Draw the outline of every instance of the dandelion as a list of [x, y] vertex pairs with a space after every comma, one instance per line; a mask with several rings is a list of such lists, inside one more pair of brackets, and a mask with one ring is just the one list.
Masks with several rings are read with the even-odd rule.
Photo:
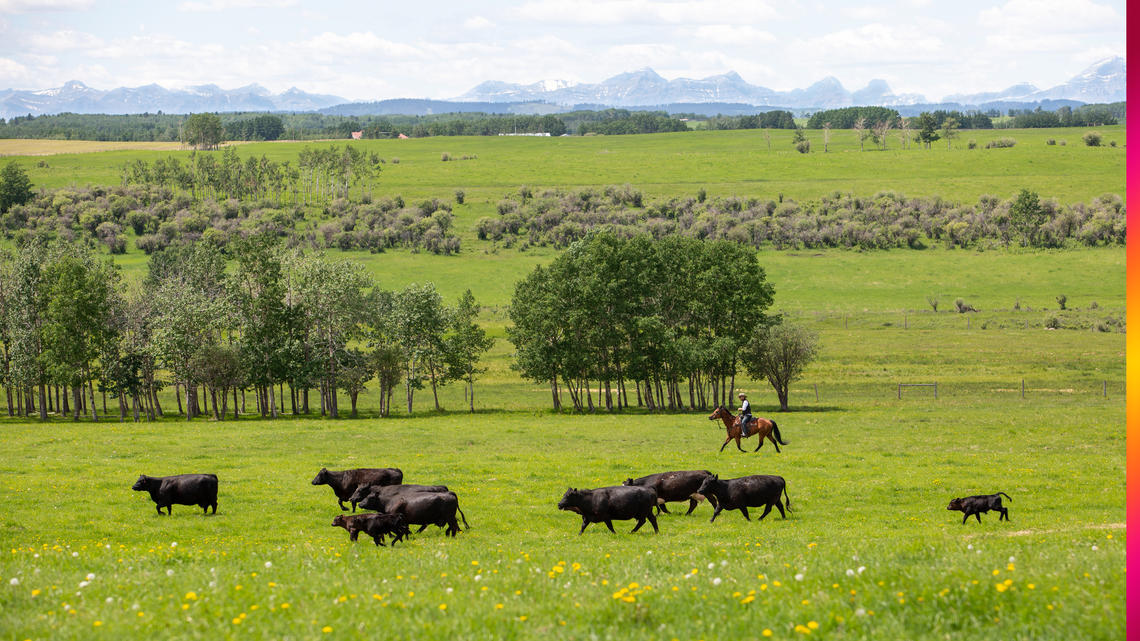
[[1027, 583], [1027, 588], [1031, 590], [1035, 589], [1035, 584], [1031, 583], [1029, 583], [1028, 585]]
[[866, 610], [862, 608], [858, 608], [855, 612], [855, 615], [861, 617], [867, 615]]
[[103, 625], [103, 623], [101, 620], [97, 620], [93, 622], [93, 626], [95, 627], [99, 627]]
[[998, 592], [1005, 592], [1009, 587], [1007, 584], [1003, 583], [998, 583], [994, 585]]
[[272, 562], [270, 561], [266, 561], [264, 565], [265, 568], [271, 568], [272, 566]]
[[141, 618], [145, 616], [145, 613], [141, 611], [140, 610], [137, 614], [138, 617]]
[[866, 569], [866, 567], [864, 566], [859, 566], [857, 569], [857, 573], [860, 574], [862, 574]]
[[1000, 573], [1000, 569], [995, 569], [992, 571], [992, 575], [995, 576], [999, 575]]
[[517, 618], [520, 622], [524, 622], [529, 618], [525, 615], [521, 615]]
[[752, 602], [756, 599], [753, 595], [749, 595], [741, 599], [740, 603], [743, 604], [747, 604]]
[[41, 592], [41, 590], [39, 589], [33, 589], [31, 593], [31, 594], [33, 597], [38, 596]]
[[231, 620], [231, 624], [238, 625], [242, 623], [242, 619], [240, 617], [236, 617]]
[[722, 579], [718, 577], [713, 579], [712, 583], [714, 584], [712, 585], [719, 585], [722, 583]]
[[291, 605], [287, 602], [283, 602], [279, 607], [282, 609], [288, 609], [290, 606]]
[[797, 632], [807, 635], [811, 635], [811, 629], [801, 624], [797, 624], [794, 629]]
[[448, 606], [444, 603], [442, 603], [438, 606], [440, 611], [446, 611], [447, 607]]
[[174, 575], [174, 571], [173, 569], [169, 569], [165, 572], [168, 577], [172, 577]]
[[1094, 545], [1092, 545], [1091, 548], [1092, 551], [1096, 551], [1098, 550], [1098, 546]]
[[96, 575], [93, 573], [89, 573], [85, 576], [86, 580], [91, 581], [95, 579]]
[[819, 624], [815, 621], [813, 620], [807, 623], [807, 627], [813, 630], [815, 630], [819, 628]]
[[494, 606], [496, 610], [500, 610], [504, 608], [504, 606], [502, 603], [498, 603]]
[[332, 631], [332, 627], [326, 625], [320, 630], [324, 633], [329, 633]]
[[1015, 570], [1015, 566], [1011, 561], [1007, 566], [1006, 570], [1011, 572]]
[[762, 636], [767, 637], [771, 637], [773, 634], [772, 630], [767, 628], [762, 631]]

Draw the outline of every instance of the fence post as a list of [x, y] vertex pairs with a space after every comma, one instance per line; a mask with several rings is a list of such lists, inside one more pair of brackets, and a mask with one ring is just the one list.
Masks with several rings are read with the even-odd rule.
[[904, 329], [908, 329], [908, 317], [905, 313], [904, 316]]
[[1023, 378], [1021, 381], [1021, 398], [1024, 399], [1025, 395], [1025, 382]]
[[934, 384], [934, 396], [936, 400], [938, 397], [938, 385], [936, 381]]
[[818, 384], [813, 384], [813, 385], [815, 392], [815, 399], [817, 403], [819, 401]]
[[901, 400], [901, 389], [902, 385], [901, 382], [898, 386], [898, 399]]
[[1107, 399], [1107, 380], [1103, 380], [1103, 397]]

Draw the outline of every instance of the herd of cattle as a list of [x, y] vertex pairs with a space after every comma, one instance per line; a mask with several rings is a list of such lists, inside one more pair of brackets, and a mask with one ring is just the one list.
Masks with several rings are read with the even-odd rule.
[[[724, 510], [740, 510], [745, 520], [750, 520], [748, 508], [763, 507], [762, 520], [775, 506], [786, 519], [785, 508], [791, 509], [784, 478], [772, 475], [754, 475], [724, 480], [706, 470], [664, 472], [625, 480], [622, 485], [588, 489], [569, 488], [557, 505], [558, 509], [577, 513], [583, 518], [579, 534], [591, 523], [603, 523], [613, 532], [613, 520], [637, 520], [632, 532], [637, 532], [648, 520], [657, 533], [657, 513], [668, 513], [667, 503], [689, 501], [689, 515], [703, 499], [715, 508], [710, 523]], [[403, 471], [396, 468], [365, 468], [337, 471], [322, 468], [312, 481], [312, 485], [327, 485], [332, 488], [342, 511], [346, 511], [345, 500], [350, 503], [353, 514], [336, 516], [331, 525], [344, 528], [355, 542], [362, 531], [381, 546], [389, 535], [393, 544], [410, 535], [410, 526], [419, 525], [418, 533], [432, 525], [445, 528], [445, 535], [455, 537], [460, 530], [457, 517], [469, 528], [465, 515], [459, 507], [457, 495], [444, 485], [403, 484]], [[198, 505], [204, 513], [217, 511], [218, 477], [213, 474], [183, 474], [165, 477], [140, 476], [131, 489], [149, 493], [160, 516], [164, 507], [170, 515], [173, 505]], [[1000, 513], [999, 519], [1008, 520], [1008, 509], [1002, 507], [1000, 496], [1010, 497], [1001, 493], [953, 499], [947, 509], [965, 512], [963, 524], [968, 517], [994, 510]], [[376, 513], [355, 514], [357, 506]]]

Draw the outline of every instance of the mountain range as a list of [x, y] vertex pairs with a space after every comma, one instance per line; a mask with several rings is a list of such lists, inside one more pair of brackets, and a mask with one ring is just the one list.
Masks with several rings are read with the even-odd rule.
[[256, 83], [228, 91], [212, 84], [170, 90], [155, 84], [100, 91], [73, 80], [60, 87], [40, 90], [0, 90], [0, 117], [53, 114], [66, 112], [118, 114], [166, 112], [175, 113], [252, 111], [322, 112], [361, 115], [368, 113], [395, 113], [394, 109], [410, 109], [399, 113], [436, 113], [471, 111], [518, 113], [547, 113], [573, 108], [640, 107], [669, 108], [682, 104], [692, 106], [684, 111], [732, 113], [756, 111], [755, 107], [812, 110], [859, 105], [895, 106], [901, 113], [929, 107], [969, 108], [990, 105], [1044, 105], [1117, 102], [1126, 100], [1126, 65], [1123, 58], [1115, 57], [1098, 61], [1063, 84], [1043, 90], [1027, 83], [1015, 84], [1002, 91], [951, 95], [934, 104], [918, 93], [895, 93], [884, 80], [873, 80], [858, 91], [849, 91], [835, 78], [829, 76], [805, 88], [781, 91], [750, 84], [734, 71], [699, 79], [678, 78], [668, 81], [650, 68], [619, 74], [598, 83], [570, 83], [553, 79], [525, 85], [492, 80], [484, 82], [451, 101], [393, 100], [351, 103], [338, 96], [303, 92], [295, 87], [276, 95]]
[[61, 87], [39, 90], [0, 90], [0, 117], [70, 113], [130, 114], [163, 112], [178, 113], [254, 111], [311, 111], [348, 101], [338, 96], [307, 93], [294, 87], [276, 95], [256, 83], [228, 91], [213, 84], [194, 86], [184, 89], [167, 89], [156, 84], [134, 87], [121, 87], [110, 90], [94, 89], [74, 79]]
[[[872, 105], [896, 107], [931, 103], [923, 95], [912, 93], [895, 94], [884, 80], [872, 80], [866, 87], [850, 92], [835, 78], [829, 76], [803, 89], [781, 91], [750, 84], [734, 72], [697, 79], [681, 78], [667, 80], [648, 67], [637, 71], [619, 74], [598, 83], [572, 83], [548, 80], [526, 85], [494, 81], [483, 82], [454, 100], [458, 101], [507, 102], [541, 101], [561, 105], [597, 104], [619, 107], [634, 107], [680, 103], [742, 103], [750, 105], [799, 109], [833, 108], [857, 105]], [[1049, 100], [1069, 100], [1088, 103], [1125, 101], [1126, 87], [1126, 66], [1123, 58], [1115, 57], [1099, 61], [1061, 85], [1042, 90], [1028, 83], [1015, 84], [1004, 91], [946, 96], [940, 102], [968, 106], [996, 102], [1033, 102]]]

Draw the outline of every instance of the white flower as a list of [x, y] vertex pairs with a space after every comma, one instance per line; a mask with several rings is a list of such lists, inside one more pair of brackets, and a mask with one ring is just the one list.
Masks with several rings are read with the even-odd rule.
[[973, 549], [973, 545], [972, 544], [968, 544], [967, 548], [968, 550], [972, 550]]
[[16, 586], [20, 584], [20, 580], [18, 578], [14, 577], [10, 579], [10, 585], [15, 586]]
[[722, 560], [720, 564], [721, 564], [722, 567], [724, 567], [728, 565], [727, 560]]
[[801, 573], [796, 573], [798, 574], [794, 575], [794, 579], [797, 581], [801, 581], [804, 579], [804, 575]]
[[109, 604], [114, 602], [114, 598], [112, 597], [107, 597], [105, 600], [105, 602]]
[[40, 557], [39, 553], [35, 553], [33, 556], [33, 558], [38, 558]]
[[94, 580], [94, 579], [96, 575], [93, 573], [89, 573], [86, 575], [86, 579], [89, 581]]
[[72, 552], [72, 557], [77, 557], [79, 556], [78, 552]]
[[1094, 545], [1092, 545], [1091, 548], [1092, 551], [1096, 551], [1098, 550], [1098, 546]]
[[1011, 563], [1015, 562], [1015, 558], [1014, 556], [1010, 556], [1008, 560], [1009, 563]]
[[482, 575], [478, 574], [473, 577], [474, 582], [475, 581], [479, 581], [481, 580], [481, 576]]
[[861, 617], [866, 615], [866, 611], [862, 608], [858, 608], [855, 612], [856, 616], [860, 616]]
[[865, 566], [859, 566], [859, 568], [857, 570], [858, 573], [861, 574], [866, 570]]
[[90, 583], [91, 582], [85, 580], [80, 582], [79, 582], [78, 586], [79, 588], [83, 588], [89, 585]]
[[178, 546], [178, 543], [176, 542], [172, 542], [170, 545], [171, 548], [174, 548]]
[[447, 588], [446, 589], [446, 593], [450, 594], [453, 593], [453, 588], [449, 587]]
[[719, 585], [722, 583], [722, 579], [718, 577], [712, 580], [713, 585]]
[[271, 568], [272, 566], [272, 562], [270, 561], [266, 561], [264, 565], [267, 568]]
[[715, 567], [715, 563], [711, 562], [707, 565], [708, 570], [709, 569], [713, 569]]
[[857, 573], [852, 569], [847, 569], [845, 574], [849, 577], [853, 577]]

